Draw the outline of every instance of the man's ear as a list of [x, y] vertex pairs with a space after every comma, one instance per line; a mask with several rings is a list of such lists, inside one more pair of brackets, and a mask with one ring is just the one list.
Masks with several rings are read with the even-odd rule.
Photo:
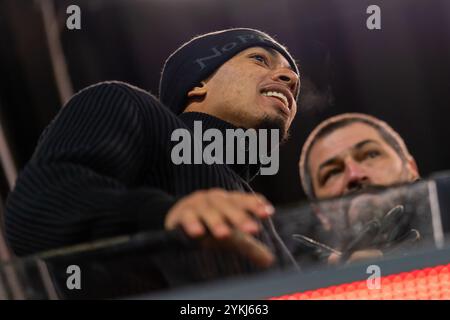
[[411, 180], [412, 181], [414, 181], [420, 178], [420, 175], [418, 169], [417, 164], [414, 158], [410, 157], [409, 157], [407, 161], [407, 165], [409, 169]]
[[205, 97], [207, 93], [207, 87], [205, 82], [203, 80], [199, 85], [191, 89], [187, 94], [188, 98], [201, 99]]

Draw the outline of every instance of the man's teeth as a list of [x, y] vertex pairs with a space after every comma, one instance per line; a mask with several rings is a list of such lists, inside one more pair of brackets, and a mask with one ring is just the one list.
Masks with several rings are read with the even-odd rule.
[[271, 97], [272, 96], [277, 97], [282, 99], [286, 105], [287, 107], [288, 105], [288, 101], [287, 97], [283, 94], [279, 92], [273, 91], [269, 91], [267, 92], [263, 92], [262, 95]]

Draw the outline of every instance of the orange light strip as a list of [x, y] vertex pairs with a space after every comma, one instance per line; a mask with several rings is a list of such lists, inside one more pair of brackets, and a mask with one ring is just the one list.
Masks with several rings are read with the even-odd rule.
[[359, 281], [320, 289], [312, 290], [300, 293], [296, 293], [272, 298], [269, 300], [450, 300], [450, 264], [434, 267], [381, 277], [380, 285], [378, 289], [369, 289], [367, 281]]

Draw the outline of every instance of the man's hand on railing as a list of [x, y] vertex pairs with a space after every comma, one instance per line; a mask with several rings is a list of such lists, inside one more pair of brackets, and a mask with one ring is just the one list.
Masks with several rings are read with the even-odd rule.
[[274, 213], [274, 207], [261, 195], [218, 189], [210, 189], [195, 192], [181, 199], [171, 208], [166, 217], [165, 228], [171, 230], [180, 227], [192, 238], [201, 239], [204, 244], [232, 249], [237, 251], [253, 261], [257, 266], [268, 267], [276, 260], [270, 250], [262, 243], [254, 237], [261, 230], [260, 219], [266, 219]]

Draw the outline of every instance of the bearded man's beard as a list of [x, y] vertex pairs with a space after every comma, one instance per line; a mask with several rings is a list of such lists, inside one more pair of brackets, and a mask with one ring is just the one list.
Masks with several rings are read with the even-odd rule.
[[285, 143], [289, 138], [289, 132], [287, 126], [287, 121], [284, 119], [280, 117], [271, 117], [267, 115], [265, 115], [263, 119], [261, 119], [256, 128], [257, 130], [260, 129], [269, 129], [267, 130], [275, 129], [279, 131], [279, 145], [281, 145]]

